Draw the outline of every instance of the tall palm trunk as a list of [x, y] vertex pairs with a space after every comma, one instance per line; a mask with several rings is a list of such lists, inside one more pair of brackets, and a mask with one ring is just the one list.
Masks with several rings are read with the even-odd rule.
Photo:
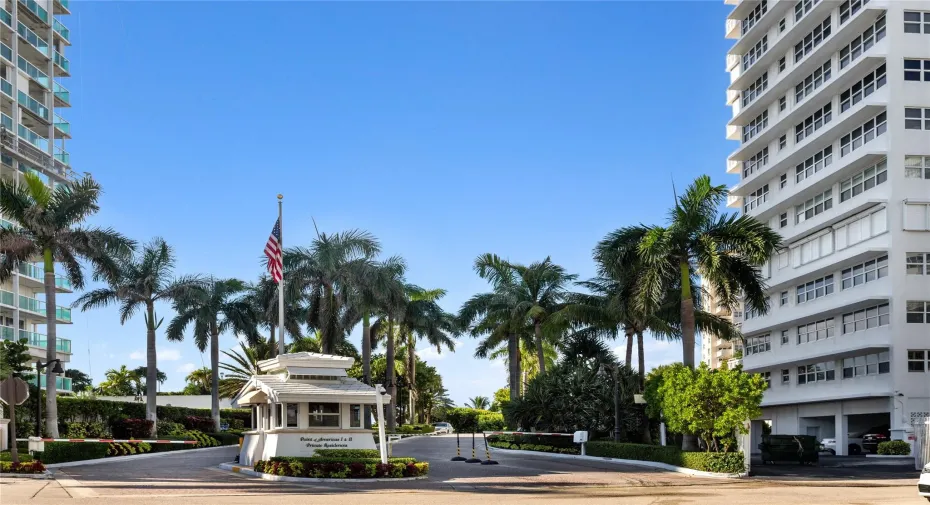
[[271, 358], [275, 357], [277, 353], [275, 333], [276, 326], [273, 323], [268, 326], [270, 326], [270, 334], [269, 345], [270, 343], [269, 355]]
[[324, 296], [328, 309], [328, 313], [324, 315], [326, 319], [321, 332], [321, 352], [324, 354], [331, 354], [332, 352], [335, 337], [332, 333], [333, 329], [331, 323], [337, 313], [337, 307], [335, 307], [335, 303], [332, 286], [324, 283]]
[[154, 304], [151, 300], [146, 302], [147, 343], [146, 350], [146, 418], [153, 422], [152, 427], [150, 432], [150, 436], [155, 437], [157, 432], [157, 406], [156, 402], [157, 366], [156, 343], [156, 326]]
[[386, 380], [389, 386], [388, 389], [391, 399], [387, 407], [387, 427], [392, 433], [396, 427], [395, 410], [397, 389], [394, 377], [395, 365], [395, 345], [393, 331], [393, 317], [388, 317], [388, 330], [386, 344]]
[[628, 328], [625, 332], [627, 340], [627, 344], [625, 358], [625, 366], [632, 369], [632, 362], [633, 340], [634, 334], [633, 330]]
[[211, 328], [211, 347], [210, 351], [211, 365], [211, 413], [214, 424], [214, 428], [216, 432], [220, 432], [220, 415], [218, 389], [219, 383], [219, 372], [218, 368], [219, 358], [219, 332], [215, 322]]
[[[363, 311], [362, 351], [363, 382], [371, 386], [371, 351], [370, 328], [370, 316], [366, 307]], [[363, 425], [365, 429], [371, 429], [371, 414], [370, 405], [367, 404], [363, 406]]]
[[[687, 259], [682, 259], [680, 263], [681, 283], [681, 309], [682, 335], [683, 357], [682, 361], [684, 365], [690, 368], [694, 369], [695, 325], [694, 305], [692, 297], [690, 277], [690, 267]], [[682, 450], [687, 451], [695, 451], [699, 450], [697, 439], [695, 435], [687, 434], [683, 434]]]
[[[44, 286], [46, 298], [47, 339], [46, 360], [49, 363], [56, 358], [57, 351], [56, 310], [56, 298], [54, 264], [52, 249], [44, 249]], [[58, 438], [58, 421], [56, 380], [52, 373], [53, 365], [49, 364], [46, 370], [46, 432], [49, 437]], [[37, 385], [39, 380], [37, 376]]]
[[509, 381], [510, 397], [512, 401], [521, 397], [521, 357], [519, 345], [519, 337], [514, 333], [508, 334], [509, 374]]
[[545, 361], [544, 348], [542, 338], [541, 322], [536, 321], [534, 327], [535, 326], [536, 347], [538, 362], [538, 370], [540, 375], [545, 373]]
[[644, 391], [644, 377], [645, 373], [644, 352], [644, 346], [643, 331], [636, 331], [637, 338], [638, 358], [639, 386], [640, 393]]
[[408, 330], [407, 341], [407, 353], [409, 385], [409, 402], [410, 408], [408, 418], [408, 422], [412, 424], [416, 423], [415, 404], [416, 393], [415, 389], [415, 377], [416, 373], [415, 368], [415, 343], [413, 333]]

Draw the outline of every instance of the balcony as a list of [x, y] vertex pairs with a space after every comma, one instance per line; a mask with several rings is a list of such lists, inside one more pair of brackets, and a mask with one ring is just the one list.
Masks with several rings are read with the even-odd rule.
[[[43, 349], [47, 349], [47, 339], [45, 335], [20, 329], [18, 332], [18, 340], [27, 339], [27, 346]], [[56, 351], [62, 353], [71, 354], [72, 350], [71, 341], [57, 336], [56, 341]], [[0, 326], [0, 339], [13, 341], [16, 332], [14, 328], [5, 326]]]
[[48, 143], [48, 139], [36, 133], [22, 124], [18, 124], [18, 136], [44, 153], [47, 152]]
[[70, 76], [70, 64], [69, 60], [56, 50], [54, 53], [54, 61], [55, 65], [63, 70], [62, 74], [56, 73], [56, 77], [58, 75], [66, 76], [64, 77]]
[[[67, 377], [56, 376], [56, 390], [63, 392], [72, 392], [72, 379]], [[46, 385], [46, 375], [40, 375], [40, 388], [44, 388]], [[35, 381], [34, 379], [30, 381], [30, 384], [35, 385]]]
[[739, 38], [741, 35], [741, 21], [736, 19], [727, 19], [725, 26], [725, 38], [732, 39]]
[[25, 5], [28, 11], [35, 17], [39, 20], [47, 25], [49, 24], [49, 15], [47, 11], [43, 7], [39, 6], [35, 0], [19, 0], [21, 4]]
[[56, 19], [53, 19], [53, 26], [54, 32], [58, 34], [66, 43], [70, 44], [70, 30]]
[[62, 86], [57, 82], [53, 82], [53, 88], [55, 99], [55, 107], [70, 107], [70, 91]]
[[0, 20], [12, 29], [12, 16], [10, 12], [3, 8], [0, 8]]
[[19, 21], [17, 29], [19, 36], [25, 40], [39, 52], [47, 58], [49, 55], [49, 46], [48, 42], [23, 24], [23, 23]]
[[54, 159], [59, 162], [64, 164], [70, 166], [70, 154], [59, 147], [55, 145]]
[[30, 96], [22, 91], [18, 91], [18, 102], [35, 115], [47, 122], [49, 121], [49, 109]]
[[0, 79], [0, 90], [10, 98], [12, 99], [13, 97], [12, 83], [4, 79]]
[[[40, 289], [44, 289], [44, 277], [45, 279], [44, 269], [38, 265], [30, 263], [20, 263], [17, 270], [25, 284], [31, 287]], [[72, 288], [70, 280], [65, 277], [56, 274], [55, 279], [55, 284], [58, 292], [71, 292]]]
[[752, 355], [744, 358], [744, 371], [761, 371], [772, 368], [791, 368], [810, 363], [839, 360], [858, 355], [882, 352], [890, 348], [892, 341], [891, 329], [888, 325], [850, 333], [841, 333], [842, 323], [842, 313], [838, 313], [834, 318], [834, 336], [816, 341], [796, 345], [797, 334], [792, 329], [789, 333], [792, 340], [787, 344], [775, 348], [771, 351]]
[[[17, 61], [19, 69], [25, 72], [38, 83], [47, 89], [49, 88], [49, 80], [48, 75], [44, 73], [21, 56], [19, 56]], [[5, 50], [9, 48], [1, 48]], [[10, 49], [10, 56], [12, 53]]]
[[[20, 309], [40, 316], [45, 318], [46, 305], [45, 301], [20, 295], [18, 304]], [[59, 322], [69, 324], [71, 323], [71, 309], [66, 307], [58, 306], [56, 309], [56, 318]], [[0, 303], [14, 308], [13, 301], [15, 297], [13, 293], [5, 290], [0, 290]]]
[[54, 0], [54, 14], [71, 14], [69, 6], [69, 0]]
[[70, 123], [66, 120], [62, 118], [57, 114], [53, 117], [55, 118], [54, 125], [56, 129], [61, 133], [60, 137], [70, 138], [71, 136]]

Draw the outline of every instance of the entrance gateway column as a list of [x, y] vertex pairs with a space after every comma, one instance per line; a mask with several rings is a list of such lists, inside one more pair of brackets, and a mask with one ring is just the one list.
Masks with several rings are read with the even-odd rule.
[[839, 412], [835, 416], [835, 455], [848, 456], [848, 416], [843, 413], [843, 403], [839, 401]]

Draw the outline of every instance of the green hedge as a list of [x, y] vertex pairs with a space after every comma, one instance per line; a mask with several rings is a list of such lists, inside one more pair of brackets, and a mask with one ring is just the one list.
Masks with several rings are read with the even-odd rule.
[[741, 452], [720, 453], [708, 452], [683, 452], [676, 447], [639, 444], [618, 443], [607, 441], [593, 441], [586, 444], [586, 455], [594, 456], [665, 463], [671, 465], [703, 471], [725, 473], [742, 473], [744, 469], [744, 458]]
[[380, 457], [379, 449], [317, 449], [314, 453], [314, 457], [343, 458], [368, 458], [379, 459]]
[[396, 433], [401, 434], [420, 434], [431, 433], [435, 431], [435, 427], [429, 424], [416, 424], [412, 425], [402, 425], [396, 428]]
[[[24, 450], [19, 452], [18, 457], [20, 462], [30, 462], [34, 459]], [[12, 462], [12, 456], [9, 451], [5, 451], [0, 453], [0, 462]]]
[[[380, 458], [334, 457], [318, 457], [316, 456], [310, 457], [275, 456], [270, 459], [271, 462], [286, 462], [291, 463], [295, 462], [312, 463], [332, 463], [349, 464], [357, 462], [364, 463], [381, 463]], [[392, 457], [388, 459], [388, 463], [400, 463], [405, 464], [418, 461], [415, 458], [409, 457]]]
[[897, 455], [906, 456], [910, 454], [910, 444], [902, 440], [895, 441], [889, 441], [878, 443], [877, 453], [880, 455]]
[[106, 458], [110, 443], [81, 443], [59, 442], [44, 442], [44, 452], [34, 452], [34, 458], [41, 461], [46, 464], [60, 463]]
[[42, 462], [39, 461], [14, 463], [13, 462], [0, 462], [0, 473], [25, 474], [35, 474], [44, 472], [45, 468]]
[[516, 450], [523, 450], [554, 453], [567, 454], [580, 454], [579, 449], [575, 448], [555, 447], [547, 445], [531, 444], [523, 444], [498, 441], [489, 441], [490, 446], [498, 448]]
[[428, 474], [429, 468], [429, 463], [423, 462], [390, 462], [384, 465], [379, 462], [373, 463], [366, 459], [354, 460], [346, 460], [349, 462], [339, 462], [319, 460], [312, 458], [299, 458], [285, 459], [275, 458], [270, 461], [259, 461], [254, 466], [255, 471], [274, 475], [311, 478], [338, 478], [342, 479], [365, 478], [394, 478], [423, 476]]
[[226, 446], [239, 444], [240, 435], [238, 434], [222, 432], [217, 433], [215, 432], [208, 432], [204, 434], [218, 441], [220, 445]]
[[478, 417], [478, 432], [489, 431], [500, 431], [504, 429], [505, 425], [503, 414], [496, 412], [490, 412], [486, 413], [480, 413]]
[[579, 445], [574, 443], [572, 437], [523, 434], [519, 435], [489, 435], [487, 438], [489, 443], [504, 442], [520, 445], [534, 445], [549, 446], [554, 448], [571, 449], [578, 449]]
[[[145, 419], [145, 403], [139, 402], [119, 402], [109, 401], [88, 397], [74, 397], [62, 396], [57, 399], [59, 418], [60, 422], [74, 422], [92, 420], [107, 422], [111, 419], [118, 418], [128, 418]], [[170, 406], [157, 406], [157, 412], [158, 420], [180, 423], [188, 416], [203, 417], [211, 417], [211, 409], [207, 408], [202, 409]], [[241, 421], [243, 426], [251, 426], [251, 409], [220, 409], [221, 420], [237, 425], [233, 420]]]

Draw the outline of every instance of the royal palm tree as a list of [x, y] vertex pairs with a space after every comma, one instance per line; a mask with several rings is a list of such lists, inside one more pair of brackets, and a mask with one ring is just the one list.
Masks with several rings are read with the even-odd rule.
[[343, 339], [348, 331], [344, 312], [346, 303], [354, 288], [367, 274], [380, 250], [380, 244], [374, 236], [367, 232], [355, 230], [332, 234], [320, 233], [308, 248], [299, 247], [287, 249], [284, 255], [285, 271], [292, 272], [295, 285], [305, 292], [309, 302], [307, 320], [308, 326], [320, 331], [322, 336], [322, 351], [330, 354], [339, 341]]
[[[269, 350], [273, 356], [277, 354], [276, 333], [276, 326], [279, 322], [278, 303], [279, 299], [278, 284], [272, 281], [267, 275], [263, 275], [255, 285], [250, 286], [246, 299], [253, 307], [259, 324], [269, 328]], [[299, 286], [292, 282], [292, 273], [284, 271], [285, 289], [285, 309], [284, 313], [285, 331], [297, 340], [302, 337], [301, 322], [306, 320], [306, 309], [302, 304], [302, 294]]]
[[483, 396], [477, 396], [469, 399], [465, 405], [470, 408], [482, 410], [487, 410], [490, 404], [489, 399]]
[[[147, 394], [148, 388], [147, 386], [148, 382], [148, 367], [144, 366], [139, 366], [131, 371], [139, 377], [139, 387], [137, 394]], [[167, 375], [163, 372], [159, 370], [156, 370], [156, 382], [160, 385], [167, 381]]]
[[105, 381], [99, 384], [98, 388], [100, 392], [107, 395], [122, 396], [126, 396], [133, 395], [140, 387], [140, 377], [135, 371], [128, 369], [124, 364], [118, 369], [110, 369], [105, 372]]
[[[683, 351], [683, 364], [694, 368], [695, 329], [697, 325], [696, 306], [700, 305], [700, 286], [696, 284], [697, 272], [716, 291], [720, 304], [732, 310], [744, 299], [745, 309], [764, 314], [769, 309], [765, 283], [759, 267], [781, 248], [781, 237], [767, 225], [750, 216], [730, 214], [717, 215], [729, 192], [724, 185], [713, 186], [706, 175], [697, 178], [676, 201], [670, 213], [667, 226], [631, 226], [614, 231], [599, 243], [595, 250], [595, 258], [603, 275], [625, 270], [634, 264], [636, 268], [636, 279], [631, 301], [636, 309], [646, 313], [658, 311], [670, 292], [677, 292], [680, 329]], [[690, 450], [697, 449], [696, 436], [684, 436], [683, 449]]]
[[[108, 287], [93, 290], [80, 297], [74, 304], [83, 311], [107, 306], [112, 304], [119, 305], [120, 323], [124, 324], [141, 309], [144, 313], [146, 329], [146, 366], [142, 367], [145, 371], [146, 385], [164, 381], [157, 378], [156, 331], [164, 320], [157, 318], [155, 307], [156, 302], [170, 302], [189, 293], [193, 289], [203, 288], [204, 280], [196, 276], [184, 276], [172, 279], [175, 263], [175, 259], [172, 248], [161, 238], [155, 238], [144, 246], [140, 254], [133, 257], [125, 257], [118, 262], [118, 269], [116, 277], [111, 279]], [[153, 422], [151, 437], [155, 436], [157, 419], [156, 408], [156, 388], [152, 387], [146, 390], [146, 417]]]
[[[294, 340], [294, 342], [287, 347], [287, 353], [307, 352], [318, 353], [322, 353], [322, 339], [320, 333], [317, 331], [312, 334]], [[348, 356], [360, 361], [361, 357], [357, 349], [352, 343], [346, 340], [339, 341], [331, 353], [341, 356]]]
[[[0, 212], [8, 219], [15, 221], [18, 225], [0, 228], [0, 281], [7, 280], [20, 265], [42, 258], [44, 272], [46, 331], [46, 362], [56, 359], [57, 333], [56, 324], [59, 317], [70, 319], [70, 313], [56, 305], [55, 261], [61, 263], [73, 288], [80, 290], [84, 288], [85, 280], [80, 261], [85, 260], [92, 266], [94, 279], [109, 281], [117, 277], [119, 268], [116, 259], [131, 252], [136, 244], [113, 230], [82, 226], [86, 219], [99, 211], [98, 201], [101, 191], [100, 185], [89, 176], [56, 184], [54, 189], [48, 186], [36, 175], [27, 172], [18, 180], [4, 178], [0, 183]], [[48, 367], [46, 386], [46, 429], [49, 436], [58, 438], [58, 420], [56, 382], [52, 374], [52, 367]]]
[[169, 341], [183, 341], [185, 329], [193, 324], [193, 336], [195, 344], [202, 353], [210, 346], [211, 374], [211, 412], [216, 430], [220, 431], [219, 394], [219, 335], [230, 331], [235, 334], [244, 336], [251, 342], [256, 342], [259, 337], [256, 330], [256, 315], [253, 308], [243, 296], [249, 287], [243, 282], [236, 279], [210, 280], [203, 286], [189, 291], [175, 300], [174, 305], [177, 315], [169, 324], [166, 335]]

